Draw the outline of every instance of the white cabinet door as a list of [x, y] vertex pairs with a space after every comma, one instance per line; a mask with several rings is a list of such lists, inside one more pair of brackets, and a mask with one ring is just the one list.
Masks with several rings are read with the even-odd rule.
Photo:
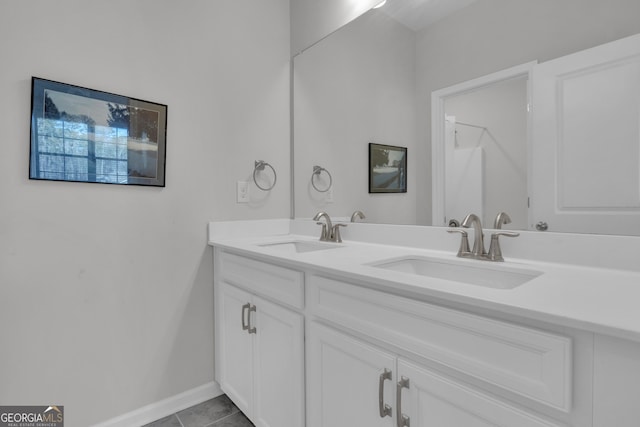
[[222, 389], [240, 409], [259, 427], [299, 427], [304, 425], [304, 324], [302, 315], [265, 300], [221, 280], [216, 291], [216, 378]]
[[216, 352], [215, 369], [216, 378], [222, 389], [244, 413], [248, 413], [253, 404], [253, 339], [243, 327], [243, 321], [246, 325], [248, 312], [243, 307], [250, 302], [252, 295], [224, 282], [219, 282], [216, 294], [215, 311]]
[[254, 401], [253, 420], [257, 427], [300, 427], [304, 425], [304, 325], [302, 315], [254, 296], [253, 300], [255, 321], [251, 320], [251, 326], [255, 327], [254, 340]]
[[[395, 409], [388, 415], [381, 416], [380, 409], [379, 394], [381, 390], [383, 399], [382, 408], [394, 406], [393, 391], [395, 380], [395, 356], [369, 346], [358, 340], [313, 322], [309, 322], [307, 332], [307, 427], [389, 427], [394, 426]], [[392, 376], [385, 380], [385, 370]]]
[[540, 418], [451, 380], [425, 368], [403, 360], [398, 359], [398, 379], [407, 386], [398, 389], [401, 395], [400, 406], [401, 415], [407, 421], [396, 424], [414, 427], [557, 427], [561, 425]]
[[533, 71], [532, 184], [531, 206], [533, 228], [539, 222], [547, 222], [549, 231], [640, 235], [640, 34], [537, 65]]
[[[429, 427], [558, 427], [562, 425], [535, 415], [436, 373], [427, 368], [402, 359], [335, 330], [310, 322], [307, 333], [307, 389], [308, 397], [306, 427], [393, 427], [398, 426]], [[381, 417], [380, 408], [389, 407], [389, 414]], [[391, 370], [389, 379], [380, 376]], [[382, 394], [382, 406], [380, 402], [380, 390]]]
[[594, 348], [594, 390], [593, 423], [594, 427], [637, 427], [640, 423], [640, 343], [601, 335], [595, 335]]

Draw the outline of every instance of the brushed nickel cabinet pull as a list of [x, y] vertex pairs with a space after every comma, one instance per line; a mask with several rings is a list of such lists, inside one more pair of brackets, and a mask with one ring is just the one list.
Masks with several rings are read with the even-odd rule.
[[383, 373], [379, 377], [379, 409], [380, 417], [383, 418], [387, 416], [392, 417], [392, 408], [388, 405], [384, 403], [384, 380], [392, 380], [392, 372], [385, 368]]
[[397, 427], [410, 427], [410, 418], [402, 414], [402, 410], [401, 406], [402, 402], [402, 389], [405, 388], [409, 389], [410, 385], [410, 379], [402, 376], [400, 381], [397, 383], [396, 406]]
[[246, 310], [250, 309], [250, 303], [248, 303], [243, 305], [242, 304], [241, 318], [242, 326], [242, 330], [249, 330], [249, 327], [248, 322], [245, 322], [245, 318], [246, 320], [248, 316], [245, 316], [245, 314]]
[[251, 326], [251, 312], [256, 312], [256, 306], [254, 305], [250, 305], [248, 311], [248, 333], [251, 334], [256, 334], [257, 329], [256, 328]]

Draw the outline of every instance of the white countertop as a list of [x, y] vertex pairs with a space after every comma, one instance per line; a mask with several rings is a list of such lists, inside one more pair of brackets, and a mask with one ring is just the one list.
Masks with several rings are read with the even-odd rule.
[[[297, 253], [278, 250], [261, 244], [292, 241], [317, 241], [318, 239], [307, 234], [292, 234], [290, 227], [283, 222], [274, 221], [271, 234], [262, 227], [241, 226], [242, 233], [225, 232], [223, 223], [210, 223], [209, 244], [257, 259], [317, 273], [336, 275], [359, 284], [427, 300], [447, 301], [603, 334], [629, 339], [640, 342], [640, 272], [626, 269], [596, 267], [508, 257], [504, 249], [506, 261], [502, 263], [461, 259], [455, 256], [457, 245], [448, 250], [426, 249], [409, 246], [381, 244], [344, 239], [337, 249]], [[383, 269], [368, 264], [400, 257], [430, 257], [447, 261], [491, 268], [497, 264], [497, 268], [509, 267], [538, 271], [544, 273], [521, 285], [511, 289], [498, 289]]]

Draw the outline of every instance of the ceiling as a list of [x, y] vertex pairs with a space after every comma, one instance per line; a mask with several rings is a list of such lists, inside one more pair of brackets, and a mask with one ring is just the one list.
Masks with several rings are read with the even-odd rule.
[[379, 10], [390, 16], [415, 31], [421, 30], [429, 26], [447, 16], [475, 2], [477, 0], [388, 0]]

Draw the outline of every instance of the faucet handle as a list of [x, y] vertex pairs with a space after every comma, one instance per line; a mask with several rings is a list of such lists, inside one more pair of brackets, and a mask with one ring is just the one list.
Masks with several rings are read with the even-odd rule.
[[458, 228], [447, 229], [447, 233], [461, 233], [461, 241], [459, 249], [457, 255], [458, 257], [462, 257], [467, 255], [470, 253], [470, 249], [468, 239], [468, 234], [466, 230]]
[[500, 231], [491, 234], [491, 241], [489, 250], [487, 254], [487, 259], [494, 261], [504, 261], [501, 250], [499, 242], [499, 236], [512, 237], [516, 237], [520, 235], [520, 233], [508, 231]]
[[320, 222], [316, 222], [317, 225], [321, 225], [322, 227], [320, 239], [320, 241], [327, 241], [329, 240], [329, 236], [327, 232], [327, 227], [326, 223]]
[[342, 241], [340, 233], [339, 227], [345, 227], [348, 225], [346, 224], [335, 224], [333, 226], [331, 235], [330, 240], [334, 242], [341, 243]]

